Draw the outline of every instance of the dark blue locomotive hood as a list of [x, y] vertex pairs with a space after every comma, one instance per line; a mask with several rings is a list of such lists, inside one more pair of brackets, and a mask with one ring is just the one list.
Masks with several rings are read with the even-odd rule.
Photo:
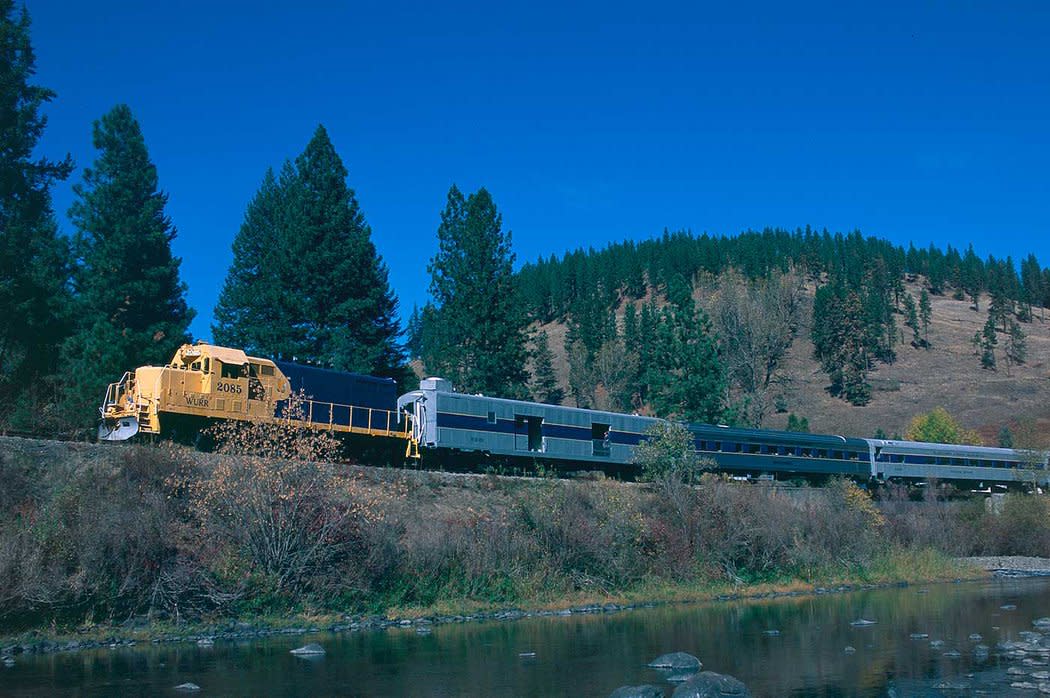
[[351, 405], [391, 411], [396, 411], [397, 394], [397, 383], [392, 379], [338, 371], [283, 361], [274, 361], [277, 366], [289, 380], [291, 390], [296, 393], [303, 391], [306, 399], [343, 405]]

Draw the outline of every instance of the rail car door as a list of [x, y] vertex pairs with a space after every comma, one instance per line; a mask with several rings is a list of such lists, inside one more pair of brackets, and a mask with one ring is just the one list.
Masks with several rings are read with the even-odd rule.
[[540, 416], [515, 415], [514, 437], [515, 441], [515, 451], [543, 452], [542, 424], [543, 418]]

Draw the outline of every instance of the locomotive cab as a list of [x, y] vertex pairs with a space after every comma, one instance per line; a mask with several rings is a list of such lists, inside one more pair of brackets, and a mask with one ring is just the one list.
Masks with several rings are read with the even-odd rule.
[[197, 429], [209, 420], [226, 418], [245, 419], [271, 417], [277, 402], [289, 398], [290, 383], [272, 360], [247, 356], [243, 351], [198, 342], [181, 346], [167, 365], [139, 367], [108, 387], [100, 412], [99, 440], [123, 441], [138, 433], [160, 434], [163, 425], [167, 431], [177, 422], [190, 422]]

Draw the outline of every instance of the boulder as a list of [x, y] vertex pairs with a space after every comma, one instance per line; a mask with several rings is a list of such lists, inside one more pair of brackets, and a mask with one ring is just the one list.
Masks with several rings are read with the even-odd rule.
[[291, 650], [290, 653], [297, 656], [313, 656], [324, 655], [326, 652], [323, 647], [316, 643], [311, 643], [304, 646]]
[[635, 686], [622, 686], [618, 688], [610, 694], [609, 698], [664, 698], [664, 693], [663, 689], [654, 685], [646, 684]]
[[690, 654], [683, 652], [674, 652], [659, 656], [648, 664], [649, 667], [660, 669], [668, 669], [676, 671], [699, 671], [702, 667], [701, 661], [696, 657]]
[[744, 683], [732, 676], [706, 671], [696, 675], [677, 687], [673, 693], [671, 698], [722, 698], [728, 696], [735, 698], [750, 698], [751, 694]]

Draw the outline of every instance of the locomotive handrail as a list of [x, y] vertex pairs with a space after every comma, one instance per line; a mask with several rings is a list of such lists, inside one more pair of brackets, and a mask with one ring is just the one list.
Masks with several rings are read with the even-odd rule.
[[[400, 426], [395, 410], [391, 410], [309, 399], [303, 399], [305, 413], [301, 419], [296, 419], [310, 425], [326, 427], [329, 431], [341, 431], [345, 430], [349, 432], [402, 437], [407, 437], [410, 432], [409, 420], [404, 420], [404, 426]], [[347, 409], [347, 420], [345, 424], [335, 420], [336, 409]], [[366, 415], [365, 426], [356, 425], [354, 417], [363, 413]], [[327, 419], [325, 419], [322, 410], [327, 410]], [[315, 420], [315, 413], [319, 416]], [[296, 418], [289, 415], [292, 420]]]

